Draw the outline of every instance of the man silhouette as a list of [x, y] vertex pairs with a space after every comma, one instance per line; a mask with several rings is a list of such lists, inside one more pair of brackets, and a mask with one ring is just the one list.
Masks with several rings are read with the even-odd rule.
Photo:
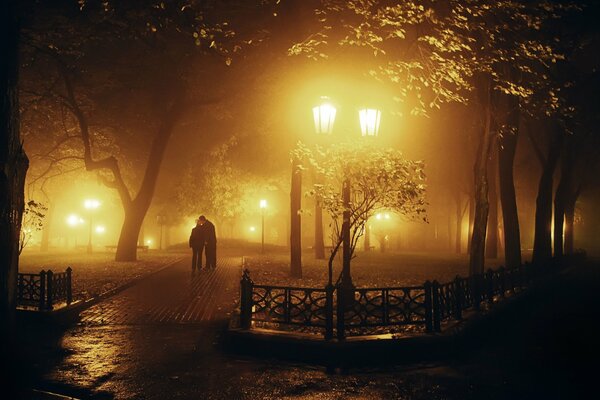
[[203, 232], [203, 236], [205, 240], [206, 252], [206, 269], [216, 269], [216, 236], [215, 227], [213, 223], [206, 219], [204, 215], [199, 216], [199, 222], [201, 226]]
[[192, 262], [192, 272], [195, 272], [197, 268], [200, 271], [202, 268], [202, 255], [206, 240], [204, 229], [200, 220], [196, 220], [196, 226], [192, 229], [189, 241], [189, 247], [192, 248], [193, 253]]

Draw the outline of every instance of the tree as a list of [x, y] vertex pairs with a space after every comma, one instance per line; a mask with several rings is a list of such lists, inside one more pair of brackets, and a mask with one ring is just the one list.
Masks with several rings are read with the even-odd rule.
[[184, 173], [176, 189], [176, 200], [180, 214], [184, 216], [196, 215], [199, 211], [215, 219], [218, 228], [224, 232], [224, 226], [229, 225], [232, 231], [237, 220], [241, 217], [254, 213], [258, 206], [256, 202], [260, 189], [268, 186], [268, 182], [238, 167], [232, 162], [230, 150], [237, 145], [236, 137], [232, 137], [225, 143], [219, 146], [202, 158], [204, 162], [191, 164]]
[[[8, 0], [0, 3], [0, 51], [3, 59], [0, 65], [0, 264], [0, 358], [8, 363], [13, 359], [7, 355], [12, 349], [12, 336], [14, 321], [14, 311], [16, 306], [19, 240], [24, 203], [24, 190], [25, 176], [29, 163], [22, 146], [19, 128], [19, 100], [18, 96], [19, 64], [18, 50], [19, 36], [19, 21], [17, 13], [17, 1]], [[3, 365], [9, 371], [15, 365]], [[11, 387], [6, 389], [10, 393]]]
[[[76, 126], [82, 149], [80, 156], [86, 169], [97, 174], [107, 187], [114, 189], [119, 195], [125, 214], [115, 258], [120, 262], [136, 259], [137, 241], [142, 223], [152, 200], [164, 154], [172, 134], [189, 108], [203, 106], [188, 91], [194, 78], [194, 68], [205, 62], [216, 60], [222, 67], [231, 65], [233, 56], [241, 50], [243, 45], [261, 41], [265, 33], [250, 29], [245, 38], [236, 36], [228, 20], [240, 22], [244, 12], [259, 13], [271, 4], [267, 1], [259, 3], [257, 7], [250, 7], [234, 0], [220, 3], [191, 2], [162, 2], [154, 5], [105, 2], [99, 8], [97, 2], [81, 2], [82, 11], [71, 18], [59, 16], [62, 11], [73, 13], [72, 7], [66, 10], [55, 10], [43, 16], [60, 26], [42, 33], [36, 30], [48, 23], [33, 18], [33, 27], [28, 46], [37, 54], [43, 54], [52, 61], [62, 83], [58, 86], [55, 78], [49, 79], [48, 91], [71, 115], [69, 123]], [[150, 134], [152, 138], [144, 160], [139, 163], [146, 167], [136, 179], [128, 179], [126, 166], [130, 160], [123, 156], [123, 146], [120, 153], [99, 151], [96, 145], [111, 130], [114, 135], [125, 139], [132, 130], [142, 136]], [[135, 113], [140, 118], [131, 123], [131, 115], [122, 115], [133, 105], [139, 106]], [[205, 95], [204, 89], [213, 82], [207, 78], [201, 90], [205, 104], [216, 101]]]
[[[501, 122], [497, 117], [494, 99], [500, 94], [526, 101], [533, 93], [538, 82], [546, 80], [548, 67], [561, 58], [553, 46], [554, 36], [537, 34], [546, 22], [560, 16], [563, 5], [543, 2], [450, 1], [437, 4], [426, 1], [411, 1], [394, 4], [376, 1], [349, 1], [323, 0], [316, 13], [320, 23], [311, 36], [290, 48], [290, 54], [302, 54], [317, 60], [327, 59], [337, 47], [346, 47], [366, 60], [362, 67], [370, 76], [398, 84], [396, 100], [410, 107], [413, 114], [425, 114], [447, 102], [471, 103], [473, 114], [479, 116], [479, 142], [474, 168], [474, 193], [475, 211], [473, 233], [470, 243], [470, 272], [477, 275], [483, 271], [485, 242], [489, 208], [487, 170], [490, 153], [497, 132], [496, 125]], [[501, 198], [508, 201], [514, 191], [506, 190], [511, 181], [508, 177], [501, 186]], [[515, 207], [505, 207], [505, 211], [513, 223], [517, 221]], [[509, 66], [515, 66], [519, 76], [506, 73]], [[513, 173], [509, 163], [505, 162], [504, 174]], [[506, 251], [521, 251], [512, 244]]]
[[[306, 161], [322, 175], [323, 179], [321, 183], [314, 184], [309, 193], [318, 199], [332, 219], [331, 228], [332, 251], [328, 260], [329, 276], [332, 280], [333, 263], [343, 241], [342, 232], [342, 216], [345, 210], [350, 212], [350, 257], [353, 257], [357, 242], [364, 232], [365, 224], [378, 210], [383, 209], [392, 211], [410, 218], [422, 218], [425, 222], [425, 181], [424, 164], [419, 161], [407, 161], [398, 150], [384, 149], [364, 143], [334, 145], [326, 149], [317, 147], [313, 150], [299, 144], [294, 151], [299, 159]], [[339, 192], [344, 181], [349, 182], [351, 196], [348, 211]]]
[[23, 250], [28, 244], [32, 236], [36, 232], [41, 231], [44, 225], [44, 220], [46, 216], [47, 207], [41, 203], [37, 202], [33, 200], [29, 200], [24, 209], [22, 227], [20, 235], [19, 254], [21, 254]]

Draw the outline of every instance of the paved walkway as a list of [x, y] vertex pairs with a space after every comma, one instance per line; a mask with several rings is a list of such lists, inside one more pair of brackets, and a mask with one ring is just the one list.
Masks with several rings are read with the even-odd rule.
[[81, 313], [82, 323], [88, 325], [162, 324], [188, 324], [201, 323], [229, 317], [239, 290], [239, 282], [241, 271], [241, 259], [236, 257], [220, 259], [216, 270], [202, 271], [191, 274], [190, 263], [187, 259], [112, 298], [98, 304]]
[[93, 399], [253, 399], [408, 399], [423, 400], [432, 398], [453, 400], [488, 399], [562, 399], [582, 397], [593, 389], [597, 360], [593, 356], [598, 350], [600, 296], [600, 265], [587, 266], [548, 282], [506, 311], [481, 339], [480, 346], [458, 358], [435, 364], [352, 370], [345, 374], [328, 375], [322, 367], [290, 364], [278, 361], [242, 358], [227, 353], [219, 343], [237, 296], [241, 263], [240, 257], [220, 260], [217, 271], [191, 276], [188, 258], [137, 286], [129, 289], [87, 310], [82, 323], [60, 334], [58, 348], [50, 347], [33, 362], [39, 368], [41, 377], [28, 387]]

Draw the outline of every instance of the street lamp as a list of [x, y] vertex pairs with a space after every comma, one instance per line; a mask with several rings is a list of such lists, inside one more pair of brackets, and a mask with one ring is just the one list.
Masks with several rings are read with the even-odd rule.
[[160, 214], [156, 217], [158, 223], [160, 227], [159, 246], [159, 250], [162, 250], [163, 236], [163, 228], [165, 224], [166, 220], [166, 218], [164, 215]]
[[366, 108], [359, 110], [359, 116], [361, 131], [363, 137], [367, 136], [374, 137], [378, 135], [381, 117], [381, 111], [377, 109], [369, 108]]
[[[68, 216], [66, 220], [67, 224], [73, 228], [84, 223], [85, 222], [82, 218], [75, 214], [72, 214]], [[77, 246], [77, 235], [75, 232], [75, 249]], [[67, 238], [67, 248], [68, 246], [68, 236]]]
[[259, 203], [259, 206], [261, 210], [262, 221], [261, 236], [261, 253], [264, 254], [264, 241], [265, 221], [265, 211], [267, 207], [267, 200], [263, 199], [261, 199]]
[[84, 201], [84, 207], [88, 210], [89, 210], [90, 219], [89, 224], [89, 234], [88, 239], [87, 252], [88, 254], [92, 254], [92, 237], [93, 215], [93, 211], [99, 207], [101, 203], [97, 200], [93, 199], [88, 199]]
[[[350, 180], [347, 176], [344, 180], [342, 188], [342, 195], [344, 210], [343, 214], [342, 235], [343, 242], [342, 243], [343, 258], [342, 267], [342, 276], [341, 283], [344, 288], [352, 288], [353, 286], [350, 271], [351, 252], [350, 227], [350, 208], [351, 184]], [[381, 115], [381, 111], [376, 109], [359, 109], [359, 117], [361, 128], [362, 137], [368, 136], [377, 137], [379, 130]]]
[[315, 127], [316, 134], [324, 134], [328, 135], [332, 133], [333, 127], [335, 120], [337, 110], [332, 104], [327, 101], [329, 99], [326, 97], [320, 97], [324, 101], [320, 105], [313, 107], [313, 115]]
[[[335, 107], [329, 101], [329, 97], [321, 97], [321, 103], [313, 108], [313, 116], [315, 129], [315, 133], [320, 136], [328, 136], [332, 133], [337, 111]], [[315, 259], [324, 259], [325, 255], [323, 235], [322, 208], [318, 201], [315, 201], [315, 234], [314, 241]], [[315, 174], [315, 178], [318, 184], [319, 177]]]

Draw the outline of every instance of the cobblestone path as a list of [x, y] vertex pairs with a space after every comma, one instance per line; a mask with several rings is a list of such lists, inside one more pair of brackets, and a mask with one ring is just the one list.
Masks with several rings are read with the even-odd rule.
[[227, 318], [233, 309], [239, 287], [241, 260], [238, 256], [220, 259], [216, 270], [191, 273], [189, 259], [185, 259], [173, 266], [131, 288], [84, 311], [81, 315], [81, 322], [87, 326], [98, 325], [159, 324], [192, 324]]

